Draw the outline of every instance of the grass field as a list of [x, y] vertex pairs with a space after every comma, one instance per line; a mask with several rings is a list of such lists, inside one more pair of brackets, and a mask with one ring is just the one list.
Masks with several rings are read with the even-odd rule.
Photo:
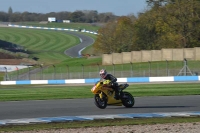
[[60, 62], [68, 58], [64, 53], [65, 50], [79, 43], [80, 41], [77, 37], [69, 35], [63, 32], [59, 32], [47, 30], [43, 30], [15, 28], [0, 28], [0, 39], [6, 41], [22, 46], [27, 50], [30, 55], [30, 59], [32, 57], [38, 57], [40, 62], [44, 62], [48, 64], [48, 62], [52, 62], [52, 63], [56, 62]]
[[[28, 51], [29, 55], [29, 59], [31, 59], [35, 57], [39, 58], [38, 63], [39, 64], [43, 64], [43, 66], [55, 64], [54, 65], [61, 67], [64, 66], [66, 67], [66, 64], [70, 65], [80, 65], [84, 63], [84, 65], [96, 64], [97, 63], [101, 64], [101, 59], [90, 59], [90, 61], [86, 60], [86, 58], [78, 59], [72, 59], [66, 55], [64, 53], [65, 50], [81, 42], [80, 41], [76, 36], [69, 35], [64, 32], [60, 31], [31, 29], [15, 28], [6, 28], [0, 27], [0, 40], [8, 41], [8, 42], [22, 46]], [[14, 24], [27, 25], [35, 26], [48, 27], [62, 28], [77, 29], [85, 29], [91, 31], [95, 31], [99, 29], [99, 26], [98, 26], [91, 24], [69, 23], [71, 24], [56, 23], [40, 24], [36, 22], [32, 22], [28, 23], [16, 23]], [[83, 50], [82, 53], [85, 54], [93, 54], [95, 53], [91, 45], [89, 47]], [[91, 37], [96, 40], [96, 35], [92, 34], [85, 33], [81, 33]], [[5, 73], [0, 73], [0, 81], [3, 80], [3, 75], [4, 77]]]
[[[2, 86], [1, 84], [0, 89], [0, 101], [10, 101], [31, 100], [39, 100], [60, 99], [65, 99], [86, 98], [92, 98], [93, 96], [94, 95], [90, 91], [93, 85], [76, 86], [64, 85], [20, 85], [14, 86], [16, 85], [12, 85], [6, 86], [8, 85]], [[137, 97], [150, 96], [167, 96], [188, 95], [200, 95], [199, 83], [175, 83], [173, 84], [133, 84], [129, 86], [126, 90], [126, 91], [130, 92], [133, 96]]]
[[[45, 62], [48, 64], [53, 61], [54, 62], [59, 62], [68, 58], [64, 53], [65, 50], [81, 42], [80, 41], [76, 36], [69, 35], [62, 31], [46, 30], [33, 29], [17, 28], [5, 28], [1, 27], [0, 30], [0, 40], [6, 41], [15, 44], [25, 47], [23, 48], [29, 51], [30, 57], [38, 57], [40, 61]], [[67, 28], [66, 25], [68, 24], [62, 24], [58, 23], [54, 24], [50, 23], [46, 26], [50, 27], [54, 27]], [[87, 50], [83, 50], [83, 53], [88, 54], [93, 54], [93, 48], [90, 46]], [[76, 24], [69, 24], [68, 26], [71, 27], [70, 25], [71, 25], [74, 27], [78, 26], [79, 27], [85, 26], [86, 24], [78, 24], [74, 23]], [[87, 33], [81, 33], [87, 35], [95, 39], [96, 39], [96, 35], [91, 34]], [[94, 27], [94, 26], [87, 24], [87, 26], [89, 29], [93, 29]], [[37, 23], [31, 23], [30, 25], [38, 26]], [[100, 28], [96, 26], [95, 27], [96, 28]], [[74, 26], [72, 25], [76, 25], [77, 26]]]

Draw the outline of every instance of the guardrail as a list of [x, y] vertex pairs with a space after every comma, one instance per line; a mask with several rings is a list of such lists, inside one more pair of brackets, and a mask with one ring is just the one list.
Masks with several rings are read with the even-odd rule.
[[[25, 28], [35, 29], [39, 29], [52, 30], [66, 31], [74, 31], [78, 32], [80, 30], [70, 29], [60, 28], [56, 28], [42, 27], [30, 26], [16, 25], [8, 24], [9, 27]], [[80, 32], [88, 33], [93, 34], [98, 34], [98, 33], [93, 31], [81, 30]]]

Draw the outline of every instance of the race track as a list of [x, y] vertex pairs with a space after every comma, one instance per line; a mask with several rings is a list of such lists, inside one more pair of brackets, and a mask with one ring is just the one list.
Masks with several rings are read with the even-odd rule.
[[94, 43], [94, 39], [90, 37], [85, 35], [78, 32], [65, 32], [68, 34], [72, 34], [70, 35], [77, 36], [79, 39], [80, 37], [81, 43], [70, 48], [65, 51], [65, 54], [73, 58], [79, 57], [81, 56], [79, 52], [86, 47], [93, 44]]
[[193, 96], [169, 96], [147, 97], [136, 97], [135, 100], [136, 102], [133, 108], [126, 108], [122, 106], [109, 106], [105, 109], [101, 109], [97, 108], [93, 102], [93, 99], [77, 99], [55, 100], [47, 100], [25, 101], [18, 101], [0, 102], [0, 120], [11, 119], [33, 118], [46, 117], [50, 117], [71, 116], [94, 115], [116, 114], [137, 113], [147, 113], [170, 112], [182, 112], [199, 111], [200, 109], [200, 105], [199, 103], [200, 99], [200, 95], [195, 95]]

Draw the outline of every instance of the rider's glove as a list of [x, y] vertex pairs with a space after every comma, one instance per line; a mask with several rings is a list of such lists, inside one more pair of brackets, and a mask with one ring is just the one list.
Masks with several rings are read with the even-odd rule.
[[110, 82], [110, 85], [113, 86], [114, 86], [114, 83]]

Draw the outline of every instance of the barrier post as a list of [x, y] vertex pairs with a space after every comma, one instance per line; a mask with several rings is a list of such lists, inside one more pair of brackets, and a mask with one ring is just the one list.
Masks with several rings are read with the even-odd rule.
[[168, 71], [168, 60], [166, 60], [166, 75], [169, 76]]
[[81, 64], [82, 68], [82, 76], [84, 80], [84, 66], [85, 65]]
[[151, 62], [149, 61], [148, 60], [149, 64], [149, 77], [151, 77]]
[[54, 79], [55, 81], [56, 71], [55, 64], [54, 66], [53, 64], [54, 70]]
[[67, 65], [66, 64], [67, 68], [67, 76], [69, 80], [69, 66]]

